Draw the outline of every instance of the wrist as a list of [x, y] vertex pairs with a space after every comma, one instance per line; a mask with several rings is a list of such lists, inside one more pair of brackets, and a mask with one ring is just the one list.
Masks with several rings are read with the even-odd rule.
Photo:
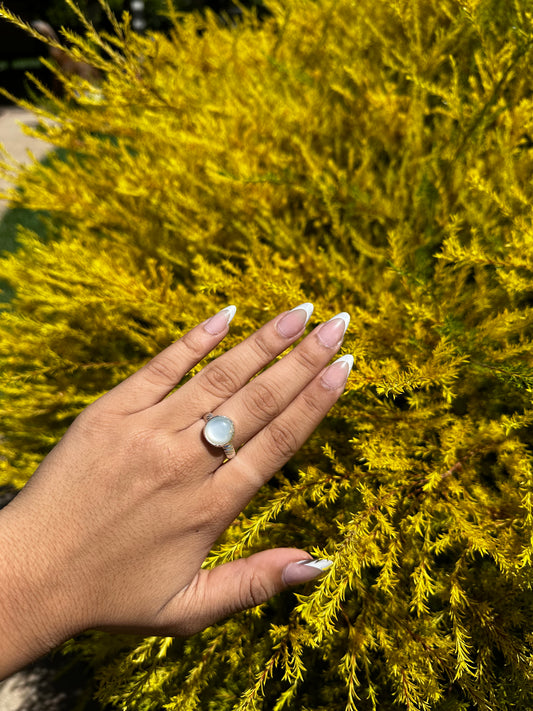
[[53, 564], [53, 558], [46, 549], [44, 537], [37, 532], [34, 518], [21, 515], [22, 507], [16, 505], [16, 499], [0, 512], [0, 679], [4, 678], [44, 655], [74, 634], [76, 630], [70, 630], [66, 622], [68, 618], [67, 610], [62, 610], [60, 578]]

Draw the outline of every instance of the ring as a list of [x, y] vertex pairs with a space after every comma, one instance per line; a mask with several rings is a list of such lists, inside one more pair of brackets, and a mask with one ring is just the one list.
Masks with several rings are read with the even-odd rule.
[[230, 418], [223, 416], [207, 413], [203, 418], [206, 423], [203, 430], [204, 436], [208, 443], [214, 446], [223, 448], [227, 458], [230, 459], [235, 456], [235, 450], [231, 442], [235, 432], [235, 428], [234, 424]]

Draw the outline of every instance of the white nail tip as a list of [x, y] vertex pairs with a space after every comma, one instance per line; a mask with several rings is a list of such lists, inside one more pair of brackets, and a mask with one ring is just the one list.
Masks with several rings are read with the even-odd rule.
[[335, 319], [339, 319], [339, 318], [343, 320], [345, 324], [345, 331], [347, 329], [351, 319], [350, 314], [346, 312], [341, 312], [336, 315], [329, 320], [332, 321]]
[[347, 354], [338, 358], [335, 362], [336, 363], [346, 363], [350, 372], [352, 370], [354, 363], [354, 359], [353, 355], [349, 354]]
[[227, 316], [227, 321], [228, 325], [230, 324], [236, 313], [236, 307], [235, 305], [231, 305], [226, 307], [220, 312], [224, 312]]
[[299, 562], [299, 565], [304, 565], [307, 567], [314, 568], [318, 570], [324, 571], [328, 569], [333, 565], [333, 561], [326, 559], [317, 559], [315, 560], [304, 560]]
[[314, 306], [313, 304], [309, 302], [305, 302], [305, 303], [299, 305], [290, 310], [292, 311], [296, 311], [295, 310], [301, 309], [305, 311], [307, 315], [307, 318], [306, 323], [308, 322], [314, 310]]

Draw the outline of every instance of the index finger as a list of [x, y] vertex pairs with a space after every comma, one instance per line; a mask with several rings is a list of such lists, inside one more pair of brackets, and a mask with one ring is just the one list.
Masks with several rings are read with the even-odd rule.
[[313, 311], [313, 304], [305, 303], [277, 316], [240, 343], [211, 362], [160, 405], [159, 414], [163, 422], [177, 422], [175, 413], [179, 414], [179, 429], [183, 428], [201, 419], [204, 414], [214, 410], [242, 388], [254, 376], [302, 335]]
[[236, 312], [236, 306], [230, 305], [192, 329], [149, 361], [141, 368], [103, 396], [99, 401], [123, 414], [132, 414], [148, 408], [160, 402], [171, 392], [191, 368], [197, 364], [223, 339]]

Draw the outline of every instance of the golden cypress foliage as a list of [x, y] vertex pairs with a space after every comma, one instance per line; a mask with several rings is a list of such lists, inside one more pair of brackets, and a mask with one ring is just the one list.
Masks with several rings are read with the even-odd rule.
[[132, 34], [126, 16], [113, 37], [67, 35], [73, 56], [95, 64], [106, 77], [98, 90], [74, 78], [66, 79], [66, 99], [47, 96], [40, 133], [64, 151], [20, 174], [13, 203], [43, 211], [48, 224], [48, 243], [21, 229], [19, 252], [1, 260], [0, 275], [17, 293], [0, 318], [1, 483], [21, 486], [78, 412], [188, 328], [230, 302], [240, 307], [225, 347], [231, 346], [279, 311], [310, 299], [317, 306], [311, 326], [343, 309], [353, 317], [344, 347], [357, 361], [345, 395], [299, 454], [260, 493], [210, 554], [209, 566], [275, 545], [297, 545], [335, 562], [322, 579], [186, 640], [117, 638], [94, 632], [66, 645], [98, 670], [101, 700], [128, 711], [242, 711], [497, 710], [533, 707], [533, 537], [533, 225], [533, 17], [529, 0], [271, 0], [264, 22], [247, 11], [235, 27], [214, 16], [175, 16], [172, 36]]

